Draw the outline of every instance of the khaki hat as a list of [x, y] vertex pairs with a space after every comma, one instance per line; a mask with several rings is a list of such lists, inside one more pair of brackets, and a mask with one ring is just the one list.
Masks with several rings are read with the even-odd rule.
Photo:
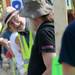
[[13, 16], [14, 16], [18, 13], [20, 12], [18, 11], [14, 8], [11, 6], [7, 7], [4, 11], [3, 16], [4, 14], [4, 18], [3, 21], [4, 19], [4, 24], [7, 24]]
[[19, 13], [19, 11], [18, 11], [14, 8], [12, 6], [8, 6], [3, 12], [3, 23], [2, 21], [3, 27], [2, 28], [2, 32], [4, 32], [4, 31], [7, 27], [8, 22], [10, 21], [12, 17]]
[[52, 6], [45, 1], [47, 0], [24, 0], [23, 4], [24, 2], [24, 13], [25, 17], [33, 18], [33, 19], [37, 17], [38, 17], [49, 14], [51, 11], [52, 13]]

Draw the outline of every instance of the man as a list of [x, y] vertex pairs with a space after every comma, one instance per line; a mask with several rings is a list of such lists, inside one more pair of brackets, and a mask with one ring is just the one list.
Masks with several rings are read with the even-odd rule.
[[[29, 35], [29, 31], [28, 30], [27, 31], [25, 26], [26, 26], [26, 23], [29, 23], [26, 21], [26, 18], [19, 16], [18, 10], [17, 12], [15, 8], [9, 6], [9, 7], [7, 7], [7, 9], [6, 9], [6, 13], [4, 18], [5, 18], [4, 25], [7, 27], [7, 32], [10, 31], [11, 32], [10, 36], [7, 37], [9, 40], [12, 41], [14, 44], [11, 44], [12, 50], [14, 50], [14, 52], [18, 49], [19, 49], [19, 47], [20, 47], [20, 49], [24, 49], [20, 47], [20, 46], [23, 42], [25, 47], [24, 47], [25, 49], [24, 50], [26, 50], [26, 51], [24, 51], [25, 53], [21, 53], [23, 58], [23, 54], [25, 55], [25, 57], [29, 58], [27, 57], [25, 53], [28, 53], [27, 55], [29, 55], [30, 53], [29, 53], [30, 51], [29, 50], [30, 50], [31, 46], [30, 44], [33, 44], [31, 43], [32, 42], [30, 38], [31, 37], [31, 34]], [[19, 40], [19, 38], [18, 38], [19, 36], [18, 36], [18, 31], [21, 35], [24, 35], [25, 39], [23, 37]], [[6, 35], [9, 35], [8, 33], [5, 34], [4, 37], [6, 37]], [[19, 64], [21, 61], [20, 61], [20, 57], [19, 57]], [[16, 56], [17, 54], [14, 53]], [[19, 50], [18, 51], [23, 52]], [[25, 63], [25, 64], [28, 64], [28, 63]], [[5, 29], [4, 27], [3, 29]], [[22, 39], [23, 41], [21, 41]], [[17, 45], [18, 45], [18, 46]], [[26, 45], [26, 46], [25, 45]], [[16, 46], [17, 46], [17, 47]], [[29, 49], [29, 50], [28, 50]], [[25, 60], [25, 59], [24, 59]]]
[[[19, 12], [14, 8], [10, 6], [6, 8], [4, 15], [5, 15], [4, 20], [5, 18], [4, 23], [5, 27], [7, 27], [7, 30], [8, 28], [7, 33], [6, 31], [6, 35], [5, 35], [4, 35], [6, 38], [10, 40], [10, 46], [9, 44], [10, 48], [9, 46], [9, 52], [11, 49], [15, 57], [16, 61], [16, 65], [19, 71], [20, 75], [24, 75], [24, 71], [25, 73], [24, 68], [24, 60], [22, 59], [22, 55], [20, 45], [20, 41], [18, 35], [18, 31], [24, 31], [25, 29], [25, 25], [24, 21], [25, 23], [25, 18], [24, 18], [20, 16], [19, 17]], [[8, 32], [9, 29], [9, 32], [11, 32], [11, 34], [9, 35]], [[8, 35], [10, 36], [7, 37], [5, 36]]]
[[[20, 16], [19, 15], [19, 11], [16, 11], [16, 9], [10, 6], [6, 8], [3, 14], [4, 15], [3, 19], [3, 23], [4, 27], [3, 28], [3, 32], [2, 37], [6, 39], [10, 40], [10, 36], [11, 36], [13, 30], [22, 31], [25, 29], [25, 18]], [[15, 24], [13, 26], [9, 24], [8, 26], [8, 21], [9, 23], [12, 18], [16, 21], [12, 22]], [[8, 52], [9, 51], [5, 48], [3, 48], [4, 54], [7, 54]], [[15, 18], [12, 17], [15, 16]], [[11, 10], [10, 11], [10, 9], [11, 9]], [[16, 15], [17, 15], [17, 16], [16, 17]]]
[[63, 35], [61, 49], [59, 59], [59, 63], [61, 63], [63, 67], [63, 75], [75, 75], [75, 19], [73, 22], [69, 24], [67, 28], [66, 27], [65, 31]]
[[33, 26], [34, 27], [34, 31], [36, 31], [36, 37], [35, 35], [34, 46], [33, 44], [30, 60], [28, 70], [28, 75], [51, 75], [52, 65], [52, 58], [56, 55], [55, 50], [55, 34], [54, 29], [53, 14], [52, 7], [45, 2], [45, 0], [31, 0], [23, 2], [24, 4], [24, 6], [25, 16], [30, 18]]

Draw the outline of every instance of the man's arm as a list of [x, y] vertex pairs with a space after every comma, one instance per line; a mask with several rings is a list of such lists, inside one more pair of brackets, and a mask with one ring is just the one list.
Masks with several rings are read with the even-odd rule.
[[46, 67], [46, 69], [42, 75], [51, 75], [52, 63], [53, 57], [57, 56], [56, 55], [55, 46], [55, 37], [54, 26], [50, 27], [48, 28], [50, 29], [43, 29], [43, 30], [39, 32], [39, 45], [40, 51], [42, 55], [43, 61]]
[[52, 60], [56, 55], [56, 53], [52, 53], [48, 52], [50, 53], [42, 53], [43, 60], [46, 67], [46, 69], [44, 73], [41, 75], [52, 75]]

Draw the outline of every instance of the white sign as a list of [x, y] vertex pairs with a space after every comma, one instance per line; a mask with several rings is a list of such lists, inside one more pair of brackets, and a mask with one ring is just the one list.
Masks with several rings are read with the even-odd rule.
[[66, 8], [68, 9], [72, 9], [72, 0], [65, 0], [66, 4]]
[[11, 0], [11, 6], [12, 6], [18, 10], [22, 9], [23, 7], [23, 5], [22, 0]]

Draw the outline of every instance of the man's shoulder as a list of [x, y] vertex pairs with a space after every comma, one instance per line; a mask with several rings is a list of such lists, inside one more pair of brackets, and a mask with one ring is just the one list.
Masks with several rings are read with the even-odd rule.
[[69, 24], [68, 25], [65, 30], [64, 33], [65, 34], [69, 33], [67, 34], [73, 34], [74, 36], [75, 30], [75, 20]]
[[52, 35], [49, 33], [55, 34], [54, 27], [53, 25], [46, 25], [44, 26], [38, 30], [38, 34], [42, 34], [41, 33], [45, 34], [49, 34]]
[[45, 23], [41, 24], [38, 30], [40, 32], [41, 31], [45, 31], [43, 30], [47, 31], [53, 29], [54, 31], [54, 23], [52, 23], [48, 21], [49, 22], [43, 22]]
[[66, 28], [70, 29], [74, 29], [75, 27], [75, 20], [73, 21], [69, 24], [68, 23], [68, 27]]

